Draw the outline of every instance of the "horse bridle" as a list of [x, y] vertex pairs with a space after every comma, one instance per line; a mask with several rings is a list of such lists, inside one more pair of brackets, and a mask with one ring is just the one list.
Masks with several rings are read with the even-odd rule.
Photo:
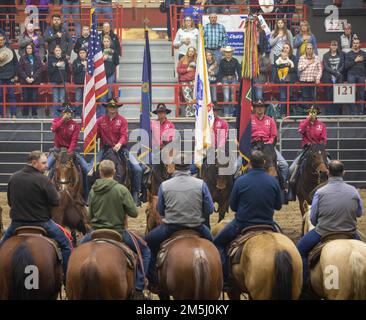
[[[319, 185], [321, 182], [321, 172], [320, 167], [324, 164], [325, 167], [327, 167], [326, 163], [323, 158], [323, 155], [322, 158], [322, 162], [316, 167], [315, 168], [312, 164], [311, 167], [312, 171], [312, 175], [317, 176], [317, 181]], [[310, 152], [311, 154], [312, 157], [315, 153], [312, 153], [311, 152], [310, 148], [308, 152]], [[321, 154], [322, 154], [321, 150], [319, 150], [315, 152]]]

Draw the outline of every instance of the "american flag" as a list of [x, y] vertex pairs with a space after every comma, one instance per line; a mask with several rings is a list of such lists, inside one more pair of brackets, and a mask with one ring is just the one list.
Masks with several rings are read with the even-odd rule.
[[84, 155], [96, 147], [96, 137], [97, 133], [96, 120], [96, 100], [107, 93], [108, 89], [101, 46], [97, 30], [97, 23], [94, 11], [96, 9], [92, 8], [91, 11], [91, 29], [90, 40], [88, 48], [87, 69], [85, 76], [84, 85], [83, 108], [84, 145]]

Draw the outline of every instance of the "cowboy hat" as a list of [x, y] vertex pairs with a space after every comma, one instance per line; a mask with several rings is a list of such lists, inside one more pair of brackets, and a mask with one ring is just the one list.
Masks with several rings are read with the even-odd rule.
[[261, 100], [257, 100], [259, 101], [255, 101], [252, 103], [253, 107], [264, 106], [262, 107], [267, 107], [267, 105]]
[[73, 113], [75, 112], [74, 108], [68, 103], [67, 102], [63, 103], [61, 108], [58, 109], [58, 112], [65, 113]]
[[111, 107], [118, 108], [123, 106], [123, 104], [122, 103], [118, 103], [116, 99], [115, 98], [111, 98], [111, 99], [107, 101], [108, 102], [102, 105], [105, 107]]
[[159, 103], [157, 106], [156, 110], [155, 110], [151, 113], [158, 114], [160, 112], [165, 112], [167, 114], [171, 113], [171, 110], [167, 108], [165, 104], [163, 103]]
[[0, 57], [2, 57], [1, 61], [0, 62], [0, 67], [1, 67], [7, 64], [13, 60], [14, 55], [12, 50], [6, 47], [2, 47], [0, 50]]
[[227, 46], [223, 48], [222, 51], [225, 52], [233, 52], [235, 49], [230, 46]]
[[314, 114], [316, 115], [321, 114], [321, 112], [318, 106], [312, 106], [306, 110], [310, 116], [310, 114]]
[[273, 11], [274, 7], [274, 1], [272, 0], [259, 0], [259, 4], [263, 13], [271, 13]]

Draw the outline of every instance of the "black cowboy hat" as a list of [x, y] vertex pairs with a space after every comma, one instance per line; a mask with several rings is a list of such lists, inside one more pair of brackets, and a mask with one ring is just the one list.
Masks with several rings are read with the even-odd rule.
[[63, 103], [61, 108], [58, 109], [58, 112], [65, 113], [73, 113], [75, 112], [74, 108], [68, 103], [67, 102]]
[[312, 106], [306, 110], [308, 114], [312, 113], [321, 114], [321, 112], [318, 106]]
[[159, 103], [156, 108], [156, 110], [155, 110], [151, 113], [158, 114], [160, 112], [165, 112], [167, 114], [171, 113], [171, 110], [167, 108], [165, 104], [163, 103]]
[[222, 105], [218, 105], [216, 102], [213, 107], [213, 111], [222, 111], [223, 110], [223, 106]]
[[266, 105], [262, 100], [256, 100], [258, 101], [254, 101], [252, 104], [254, 108], [255, 107], [262, 106], [267, 107], [267, 103]]
[[111, 98], [111, 99], [107, 101], [108, 102], [102, 105], [105, 107], [111, 107], [118, 108], [123, 106], [123, 104], [118, 102], [115, 98]]

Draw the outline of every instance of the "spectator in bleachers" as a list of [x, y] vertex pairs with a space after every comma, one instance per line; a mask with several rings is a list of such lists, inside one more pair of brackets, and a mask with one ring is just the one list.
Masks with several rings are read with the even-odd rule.
[[87, 52], [85, 48], [81, 47], [79, 51], [78, 52], [78, 58], [76, 58], [73, 62], [72, 66], [73, 74], [73, 80], [74, 84], [81, 86], [76, 88], [75, 89], [75, 101], [82, 104], [77, 106], [77, 108], [75, 114], [77, 116], [81, 116], [83, 97], [84, 88], [83, 88], [86, 70], [87, 64]]
[[214, 55], [211, 51], [207, 51], [206, 54], [206, 58], [208, 74], [208, 77], [210, 85], [211, 101], [213, 102], [217, 102], [217, 89], [216, 85], [217, 83], [218, 67], [219, 67], [218, 63], [215, 59]]
[[[49, 5], [54, 2], [53, 1], [47, 0], [26, 0], [26, 5], [29, 6], [36, 6], [38, 10], [39, 25], [35, 25], [35, 22], [30, 20], [35, 26], [35, 30], [39, 28], [39, 30], [43, 35], [47, 25], [47, 16], [49, 13]], [[32, 11], [29, 13], [32, 14]]]
[[70, 28], [68, 28], [68, 24], [70, 26], [72, 21], [74, 26], [74, 30], [76, 35], [76, 38], [80, 37], [80, 18], [81, 20], [80, 13], [80, 0], [63, 0], [61, 11], [63, 15], [64, 20], [64, 24], [63, 25], [66, 30], [70, 30]]
[[81, 48], [82, 49], [86, 50], [87, 53], [89, 44], [90, 36], [90, 27], [88, 26], [83, 26], [82, 31], [81, 37], [78, 38], [74, 47], [74, 52], [78, 54]]
[[55, 50], [56, 46], [60, 47], [62, 51], [62, 56], [66, 57], [67, 60], [69, 60], [71, 55], [72, 47], [73, 46], [72, 39], [70, 35], [66, 29], [62, 27], [61, 20], [61, 16], [58, 14], [52, 14], [52, 22], [50, 26], [46, 30], [44, 36], [45, 41], [48, 43], [48, 47], [49, 55], [52, 55]]
[[[344, 55], [338, 49], [338, 43], [336, 40], [332, 40], [330, 46], [330, 50], [324, 54], [323, 59], [323, 65], [324, 69], [323, 72], [322, 83], [332, 83], [334, 84], [343, 82], [343, 74], [345, 66]], [[324, 109], [326, 115], [341, 115], [341, 111], [342, 107], [340, 104], [331, 104], [321, 108]], [[333, 101], [333, 87], [324, 87], [325, 95], [325, 99], [328, 101]]]
[[[25, 53], [21, 57], [19, 61], [18, 68], [18, 72], [17, 72], [20, 84], [25, 85], [39, 85], [41, 82], [41, 77], [43, 69], [43, 64], [39, 55], [36, 53], [34, 45], [32, 43], [28, 43], [25, 47]], [[31, 109], [31, 117], [34, 118], [38, 117], [37, 110], [37, 106], [35, 105], [38, 100], [38, 87], [22, 87], [23, 102], [28, 103], [35, 103], [31, 106], [25, 104], [22, 109], [22, 114], [24, 117], [28, 117]]]
[[107, 35], [111, 38], [111, 43], [112, 41], [111, 47], [117, 52], [118, 56], [121, 56], [121, 49], [120, 42], [117, 35], [112, 31], [110, 23], [106, 22], [102, 24], [104, 25], [103, 26], [102, 31], [100, 35], [100, 39], [101, 43], [103, 42], [103, 38], [106, 34]]
[[68, 61], [66, 57], [62, 56], [62, 50], [60, 46], [56, 44], [53, 54], [49, 56], [48, 63], [48, 72], [50, 83], [54, 85], [61, 85], [60, 87], [52, 87], [53, 97], [53, 102], [55, 103], [53, 113], [51, 113], [51, 116], [55, 117], [59, 115], [57, 110], [59, 109], [61, 104], [65, 102], [65, 93], [66, 95], [65, 89], [62, 85], [64, 85], [67, 81], [67, 77], [69, 73], [69, 68]]
[[198, 45], [199, 32], [197, 28], [195, 28], [194, 22], [191, 16], [186, 16], [183, 22], [183, 26], [179, 29], [173, 42], [174, 48], [178, 49], [179, 54], [178, 59], [179, 60], [186, 54], [188, 47], [193, 47], [197, 49]]
[[[16, 54], [14, 50], [10, 48], [6, 45], [6, 40], [4, 36], [0, 34], [0, 85], [14, 85], [14, 81], [16, 80], [16, 72], [18, 63], [18, 59]], [[6, 116], [3, 112], [3, 98], [4, 90], [6, 90], [7, 97], [9, 98], [5, 100], [9, 103], [15, 103], [16, 101], [13, 87], [9, 87], [5, 89], [0, 88], [0, 101], [1, 105], [0, 110], [0, 116]], [[16, 106], [8, 103], [7, 107], [10, 112], [10, 117], [15, 118], [16, 116]]]
[[257, 25], [257, 39], [259, 39], [258, 44], [257, 42], [258, 50], [258, 54], [260, 55], [264, 53], [270, 53], [271, 47], [270, 49], [269, 40], [270, 37], [267, 38], [267, 36], [264, 30], [263, 31], [264, 26], [262, 27], [259, 22]]
[[229, 0], [208, 0], [206, 3], [206, 4], [211, 6], [207, 7], [207, 13], [209, 14], [211, 13], [222, 14], [230, 12], [229, 7], [224, 6], [226, 5], [233, 4], [233, 1], [235, 5], [235, 1]]
[[15, 0], [2, 0], [0, 4], [0, 28], [6, 31], [7, 29], [6, 27], [8, 22], [9, 27], [9, 31], [10, 39], [14, 39], [15, 37], [15, 16], [17, 11], [16, 9]]
[[[258, 76], [253, 78], [253, 83], [256, 84], [264, 84], [268, 82], [269, 82], [271, 71], [271, 63], [269, 55], [269, 53], [263, 53], [259, 55], [259, 74]], [[264, 86], [254, 86], [254, 101], [260, 101], [264, 100], [263, 97]]]
[[[364, 101], [365, 97], [365, 91], [366, 67], [366, 52], [360, 49], [360, 40], [354, 38], [351, 51], [346, 54], [345, 65], [347, 72], [347, 82], [353, 84], [363, 84], [362, 86], [358, 86], [356, 90], [356, 101]], [[364, 102], [359, 104], [352, 104], [350, 107], [350, 115], [362, 115], [364, 112]]]
[[279, 19], [276, 24], [275, 29], [272, 31], [271, 36], [269, 42], [271, 49], [270, 56], [272, 67], [273, 65], [272, 72], [272, 81], [274, 82], [276, 78], [276, 69], [274, 66], [276, 61], [280, 55], [281, 55], [284, 43], [289, 43], [292, 47], [293, 45], [293, 36], [290, 30], [287, 29], [285, 22], [283, 19]]
[[113, 24], [113, 13], [112, 0], [92, 0], [92, 4], [96, 6], [95, 12], [97, 17], [102, 20], [104, 21], [108, 21], [110, 26], [114, 25]]
[[[102, 45], [104, 63], [107, 81], [108, 84], [114, 84], [116, 80], [116, 68], [119, 64], [119, 56], [117, 50], [116, 51], [112, 45], [112, 40], [110, 36], [108, 35], [104, 35]], [[106, 101], [112, 99], [113, 95], [113, 89], [109, 88], [108, 94], [103, 97], [101, 101]]]
[[[240, 82], [241, 76], [241, 66], [237, 59], [233, 57], [234, 48], [228, 46], [223, 49], [225, 57], [220, 61], [219, 65], [218, 80], [218, 85], [220, 86], [224, 84], [223, 89], [222, 87], [224, 98], [224, 102], [228, 102], [233, 100], [236, 87], [231, 85]], [[224, 116], [229, 117], [233, 115], [233, 104], [224, 104]]]
[[178, 79], [179, 83], [182, 84], [182, 91], [184, 99], [187, 104], [187, 106], [182, 105], [180, 115], [184, 117], [185, 116], [189, 117], [194, 116], [195, 112], [194, 111], [194, 106], [192, 105], [193, 101], [193, 95], [194, 83], [196, 68], [196, 61], [197, 55], [195, 47], [189, 47], [186, 54], [179, 62], [177, 67]]
[[34, 29], [34, 25], [32, 23], [28, 23], [26, 26], [24, 33], [20, 35], [19, 40], [19, 55], [22, 56], [25, 54], [25, 49], [28, 44], [32, 44], [34, 49], [34, 55], [36, 55], [40, 57], [42, 61], [45, 57], [45, 51], [44, 40], [40, 33], [35, 31]]
[[176, 8], [177, 16], [176, 18], [178, 22], [178, 29], [179, 27], [179, 22], [181, 17], [180, 13], [182, 9], [182, 6], [184, 6], [184, 0], [166, 0], [162, 1], [164, 2], [163, 6], [166, 13], [167, 23], [167, 30], [168, 40], [171, 41], [171, 30], [170, 11], [170, 6], [174, 4], [180, 6]]
[[306, 21], [302, 21], [300, 24], [300, 32], [295, 36], [293, 48], [297, 50], [296, 54], [297, 58], [299, 58], [304, 55], [305, 55], [306, 51], [306, 48], [308, 43], [312, 44], [313, 50], [316, 55], [318, 54], [317, 46], [317, 42], [315, 36], [311, 32], [310, 24]]
[[[298, 66], [298, 70], [300, 83], [305, 84], [319, 84], [322, 76], [322, 64], [318, 56], [315, 55], [313, 46], [311, 43], [307, 43], [306, 48], [306, 53], [302, 56], [300, 58]], [[310, 101], [311, 103], [307, 105], [303, 104], [301, 105], [302, 113], [305, 114], [304, 110], [308, 108], [316, 98], [316, 86], [303, 86], [301, 89], [303, 101]]]
[[222, 57], [222, 49], [227, 46], [228, 41], [228, 37], [225, 28], [221, 23], [217, 23], [217, 14], [211, 13], [209, 16], [209, 21], [204, 27], [204, 39], [205, 49], [212, 51], [215, 57], [216, 61], [220, 61]]
[[338, 42], [338, 50], [344, 52], [344, 53], [348, 53], [352, 48], [352, 40], [359, 37], [357, 35], [352, 33], [352, 28], [351, 24], [347, 23], [344, 26], [344, 33], [341, 35], [340, 36]]

